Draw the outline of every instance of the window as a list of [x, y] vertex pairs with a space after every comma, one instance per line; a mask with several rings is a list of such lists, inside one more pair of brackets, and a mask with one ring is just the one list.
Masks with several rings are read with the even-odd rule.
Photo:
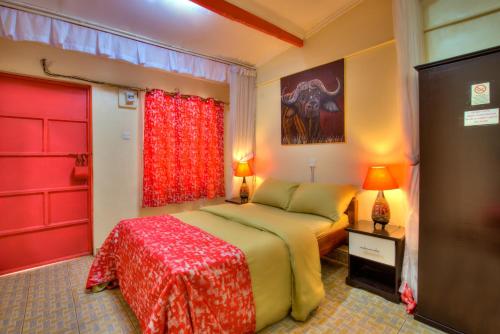
[[160, 90], [154, 90], [146, 93], [144, 124], [144, 158], [143, 207], [153, 207], [205, 198], [214, 198], [224, 195], [224, 105], [220, 102], [210, 99], [204, 99], [194, 96], [173, 95]]

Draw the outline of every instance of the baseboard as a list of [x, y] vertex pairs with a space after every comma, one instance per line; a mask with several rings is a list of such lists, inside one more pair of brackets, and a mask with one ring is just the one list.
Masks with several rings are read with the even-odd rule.
[[88, 255], [92, 255], [90, 251], [85, 251], [87, 252], [83, 252], [70, 255], [56, 258], [48, 260], [37, 262], [29, 265], [12, 268], [5, 270], [0, 270], [0, 276], [4, 275], [17, 273], [23, 271], [31, 270], [51, 264], [55, 264], [56, 263], [65, 261], [84, 256]]
[[418, 321], [448, 333], [453, 334], [464, 334], [463, 332], [459, 331], [440, 323], [419, 314], [417, 313], [414, 314], [414, 319]]

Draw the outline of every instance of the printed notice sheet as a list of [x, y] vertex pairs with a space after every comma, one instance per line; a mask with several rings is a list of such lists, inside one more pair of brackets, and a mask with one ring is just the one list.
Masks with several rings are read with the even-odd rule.
[[489, 109], [469, 111], [464, 112], [464, 126], [475, 126], [484, 125], [499, 124], [499, 108]]

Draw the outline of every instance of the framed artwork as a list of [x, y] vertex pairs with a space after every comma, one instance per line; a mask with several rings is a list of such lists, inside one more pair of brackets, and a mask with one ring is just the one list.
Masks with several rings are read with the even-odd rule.
[[344, 84], [344, 58], [336, 61], [281, 78], [281, 145], [325, 143], [345, 143], [345, 135]]

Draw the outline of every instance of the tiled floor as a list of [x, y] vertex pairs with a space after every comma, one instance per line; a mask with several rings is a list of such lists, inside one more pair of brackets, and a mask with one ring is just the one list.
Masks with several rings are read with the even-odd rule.
[[[84, 257], [78, 259], [12, 275], [0, 277], [0, 334], [11, 333], [140, 333], [137, 320], [118, 289], [110, 290], [95, 294], [86, 293], [84, 285], [92, 257]], [[435, 333], [439, 332], [413, 320], [412, 316], [407, 316], [402, 305], [396, 305], [370, 293], [346, 286], [344, 282], [347, 270], [341, 265], [323, 263], [323, 275], [327, 296], [317, 311], [307, 322], [299, 323], [287, 318], [265, 329], [262, 333]]]

